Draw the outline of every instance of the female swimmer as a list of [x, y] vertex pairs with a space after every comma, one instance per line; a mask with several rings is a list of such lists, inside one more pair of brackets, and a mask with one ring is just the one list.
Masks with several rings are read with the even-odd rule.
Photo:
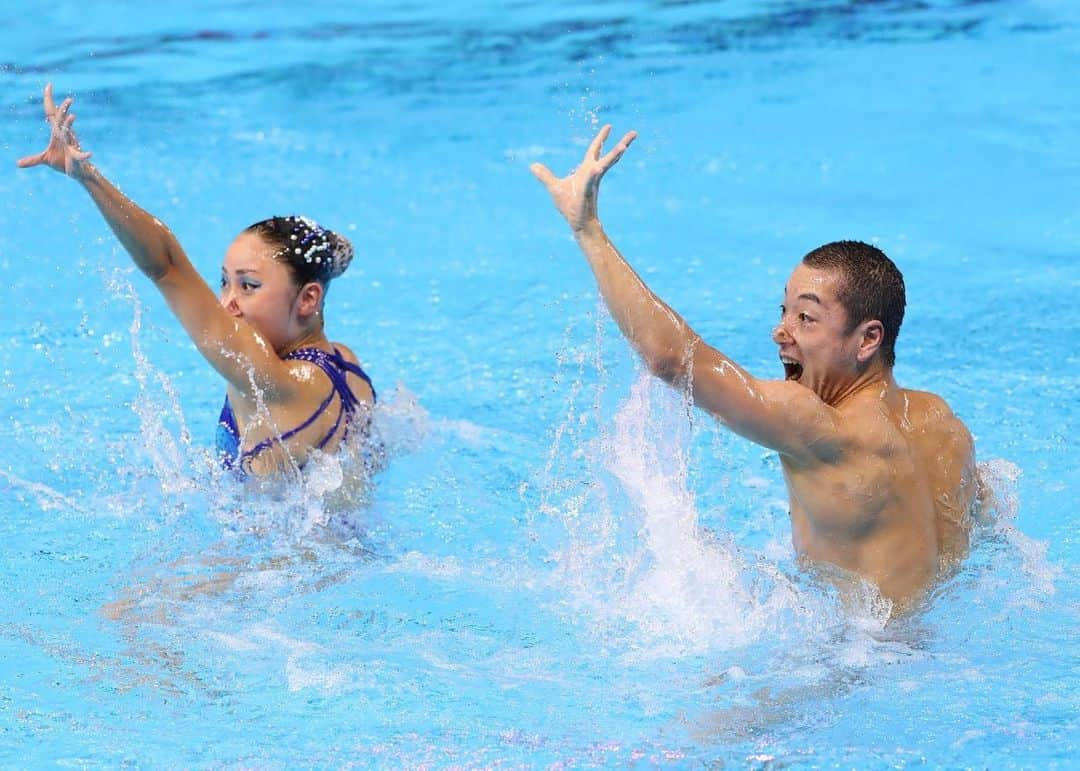
[[349, 434], [368, 432], [375, 391], [352, 351], [341, 343], [331, 343], [324, 332], [323, 309], [328, 284], [348, 267], [354, 251], [348, 240], [303, 217], [273, 217], [248, 227], [231, 243], [224, 256], [219, 297], [199, 275], [168, 227], [132, 202], [87, 161], [91, 154], [82, 150], [72, 128], [71, 97], [55, 105], [50, 84], [44, 90], [44, 112], [52, 131], [46, 150], [18, 161], [19, 167], [46, 166], [77, 180], [86, 190], [138, 268], [155, 284], [203, 356], [227, 381], [227, 394], [218, 429], [218, 446], [224, 465], [244, 475], [263, 477], [302, 467], [317, 451], [332, 453], [343, 447]]

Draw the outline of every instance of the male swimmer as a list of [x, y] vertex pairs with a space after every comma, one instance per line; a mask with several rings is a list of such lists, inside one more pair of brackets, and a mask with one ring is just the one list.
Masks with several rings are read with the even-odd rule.
[[615, 165], [637, 135], [632, 130], [606, 155], [601, 151], [612, 127], [604, 126], [592, 141], [580, 166], [561, 180], [540, 163], [530, 169], [545, 186], [589, 262], [609, 311], [652, 373], [671, 384], [689, 388], [695, 403], [736, 433], [779, 453], [789, 496], [793, 543], [800, 557], [837, 566], [872, 582], [897, 611], [916, 603], [942, 571], [955, 564], [966, 552], [978, 485], [971, 434], [939, 396], [899, 387], [893, 377], [894, 347], [906, 307], [903, 275], [883, 251], [855, 240], [830, 243], [809, 252], [794, 269], [785, 288], [780, 321], [772, 333], [786, 375], [782, 380], [759, 380], [701, 338], [639, 278], [607, 236], [598, 217], [597, 200], [600, 179]]
[[348, 240], [303, 217], [274, 217], [249, 226], [231, 243], [224, 256], [219, 297], [199, 275], [170, 229], [126, 197], [87, 161], [91, 154], [82, 150], [72, 128], [71, 97], [55, 105], [50, 84], [44, 88], [44, 112], [52, 131], [46, 150], [18, 161], [19, 167], [46, 166], [77, 180], [85, 189], [138, 268], [154, 283], [201, 353], [227, 381], [227, 394], [218, 429], [218, 446], [224, 464], [243, 476], [263, 477], [301, 468], [316, 454], [365, 444], [345, 441], [350, 433], [366, 436], [376, 392], [350, 348], [329, 341], [324, 331], [323, 310], [328, 285], [348, 267], [354, 252]]

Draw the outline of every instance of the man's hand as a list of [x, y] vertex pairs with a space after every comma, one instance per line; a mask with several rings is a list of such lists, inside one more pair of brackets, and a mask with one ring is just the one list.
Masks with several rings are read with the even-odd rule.
[[557, 209], [566, 219], [576, 234], [591, 226], [598, 224], [597, 203], [599, 184], [605, 173], [616, 164], [637, 135], [635, 131], [628, 132], [610, 152], [601, 157], [602, 145], [611, 132], [611, 124], [606, 124], [599, 132], [589, 145], [582, 162], [572, 173], [563, 178], [557, 178], [545, 165], [538, 163], [531, 164], [530, 170], [545, 186], [551, 195]]

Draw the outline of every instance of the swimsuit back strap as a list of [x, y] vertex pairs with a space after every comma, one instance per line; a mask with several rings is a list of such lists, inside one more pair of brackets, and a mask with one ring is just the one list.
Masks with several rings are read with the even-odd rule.
[[[294, 436], [312, 424], [329, 406], [332, 400], [336, 389], [332, 389], [326, 398], [312, 414], [301, 424], [280, 434], [263, 440], [241, 454], [241, 460], [253, 456], [276, 443], [283, 442]], [[320, 448], [326, 443], [337, 427], [337, 422], [329, 435], [322, 441]]]
[[377, 395], [371, 379], [367, 374], [360, 366], [345, 359], [336, 347], [334, 352], [337, 365], [342, 369], [361, 378], [368, 386], [372, 393], [373, 402], [377, 400]]
[[351, 413], [360, 403], [348, 383], [346, 372], [353, 374], [364, 380], [372, 392], [373, 401], [377, 398], [373, 384], [370, 378], [361, 367], [345, 359], [339, 349], [335, 348], [332, 353], [316, 348], [301, 348], [287, 355], [285, 359], [300, 360], [314, 364], [324, 371], [345, 402], [347, 411]]

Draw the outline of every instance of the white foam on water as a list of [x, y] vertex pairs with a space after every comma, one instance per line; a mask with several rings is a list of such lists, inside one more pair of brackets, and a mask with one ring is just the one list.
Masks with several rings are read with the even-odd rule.
[[435, 557], [415, 551], [409, 551], [394, 561], [386, 565], [384, 569], [386, 573], [413, 573], [432, 578], [447, 579], [461, 576], [463, 569], [459, 560], [455, 556], [441, 557]]
[[1004, 601], [1004, 609], [1019, 608], [1038, 608], [1056, 593], [1056, 584], [1062, 574], [1062, 567], [1053, 563], [1047, 558], [1048, 544], [1020, 532], [1015, 523], [1020, 507], [1018, 487], [1022, 471], [1015, 463], [1002, 459], [991, 459], [978, 463], [979, 478], [990, 494], [979, 513], [978, 520], [972, 539], [972, 553], [978, 558], [983, 551], [989, 552], [991, 569], [980, 576], [976, 591], [998, 604]]
[[305, 667], [300, 664], [296, 657], [290, 656], [287, 660], [285, 668], [289, 692], [295, 692], [311, 689], [327, 693], [332, 693], [337, 691], [348, 682], [353, 673], [353, 667], [333, 667], [329, 666], [315, 667], [311, 666]]
[[42, 511], [67, 510], [86, 515], [90, 514], [78, 501], [47, 485], [27, 480], [0, 469], [0, 479], [4, 479], [10, 488], [27, 492], [35, 497], [38, 506]]
[[240, 485], [229, 473], [214, 468], [203, 484], [212, 496], [212, 515], [232, 532], [256, 533], [271, 539], [294, 543], [307, 541], [313, 537], [337, 539], [361, 536], [366, 529], [366, 514], [377, 479], [373, 476], [388, 463], [418, 447], [429, 434], [429, 417], [412, 393], [400, 386], [373, 409], [370, 438], [356, 431], [336, 453], [312, 452], [305, 466], [266, 480], [251, 479]]
[[243, 630], [228, 633], [215, 630], [204, 630], [203, 634], [232, 653], [244, 656], [249, 659], [263, 659], [275, 667], [283, 656], [284, 662], [280, 664], [287, 688], [291, 692], [311, 690], [329, 694], [337, 692], [362, 674], [362, 667], [358, 665], [337, 665], [318, 659], [327, 652], [322, 645], [295, 637], [279, 631], [269, 622], [251, 624]]
[[373, 430], [385, 448], [386, 455], [390, 459], [413, 452], [425, 441], [431, 431], [431, 421], [429, 413], [420, 403], [418, 397], [403, 384], [398, 383], [388, 397], [381, 398], [372, 413]]

